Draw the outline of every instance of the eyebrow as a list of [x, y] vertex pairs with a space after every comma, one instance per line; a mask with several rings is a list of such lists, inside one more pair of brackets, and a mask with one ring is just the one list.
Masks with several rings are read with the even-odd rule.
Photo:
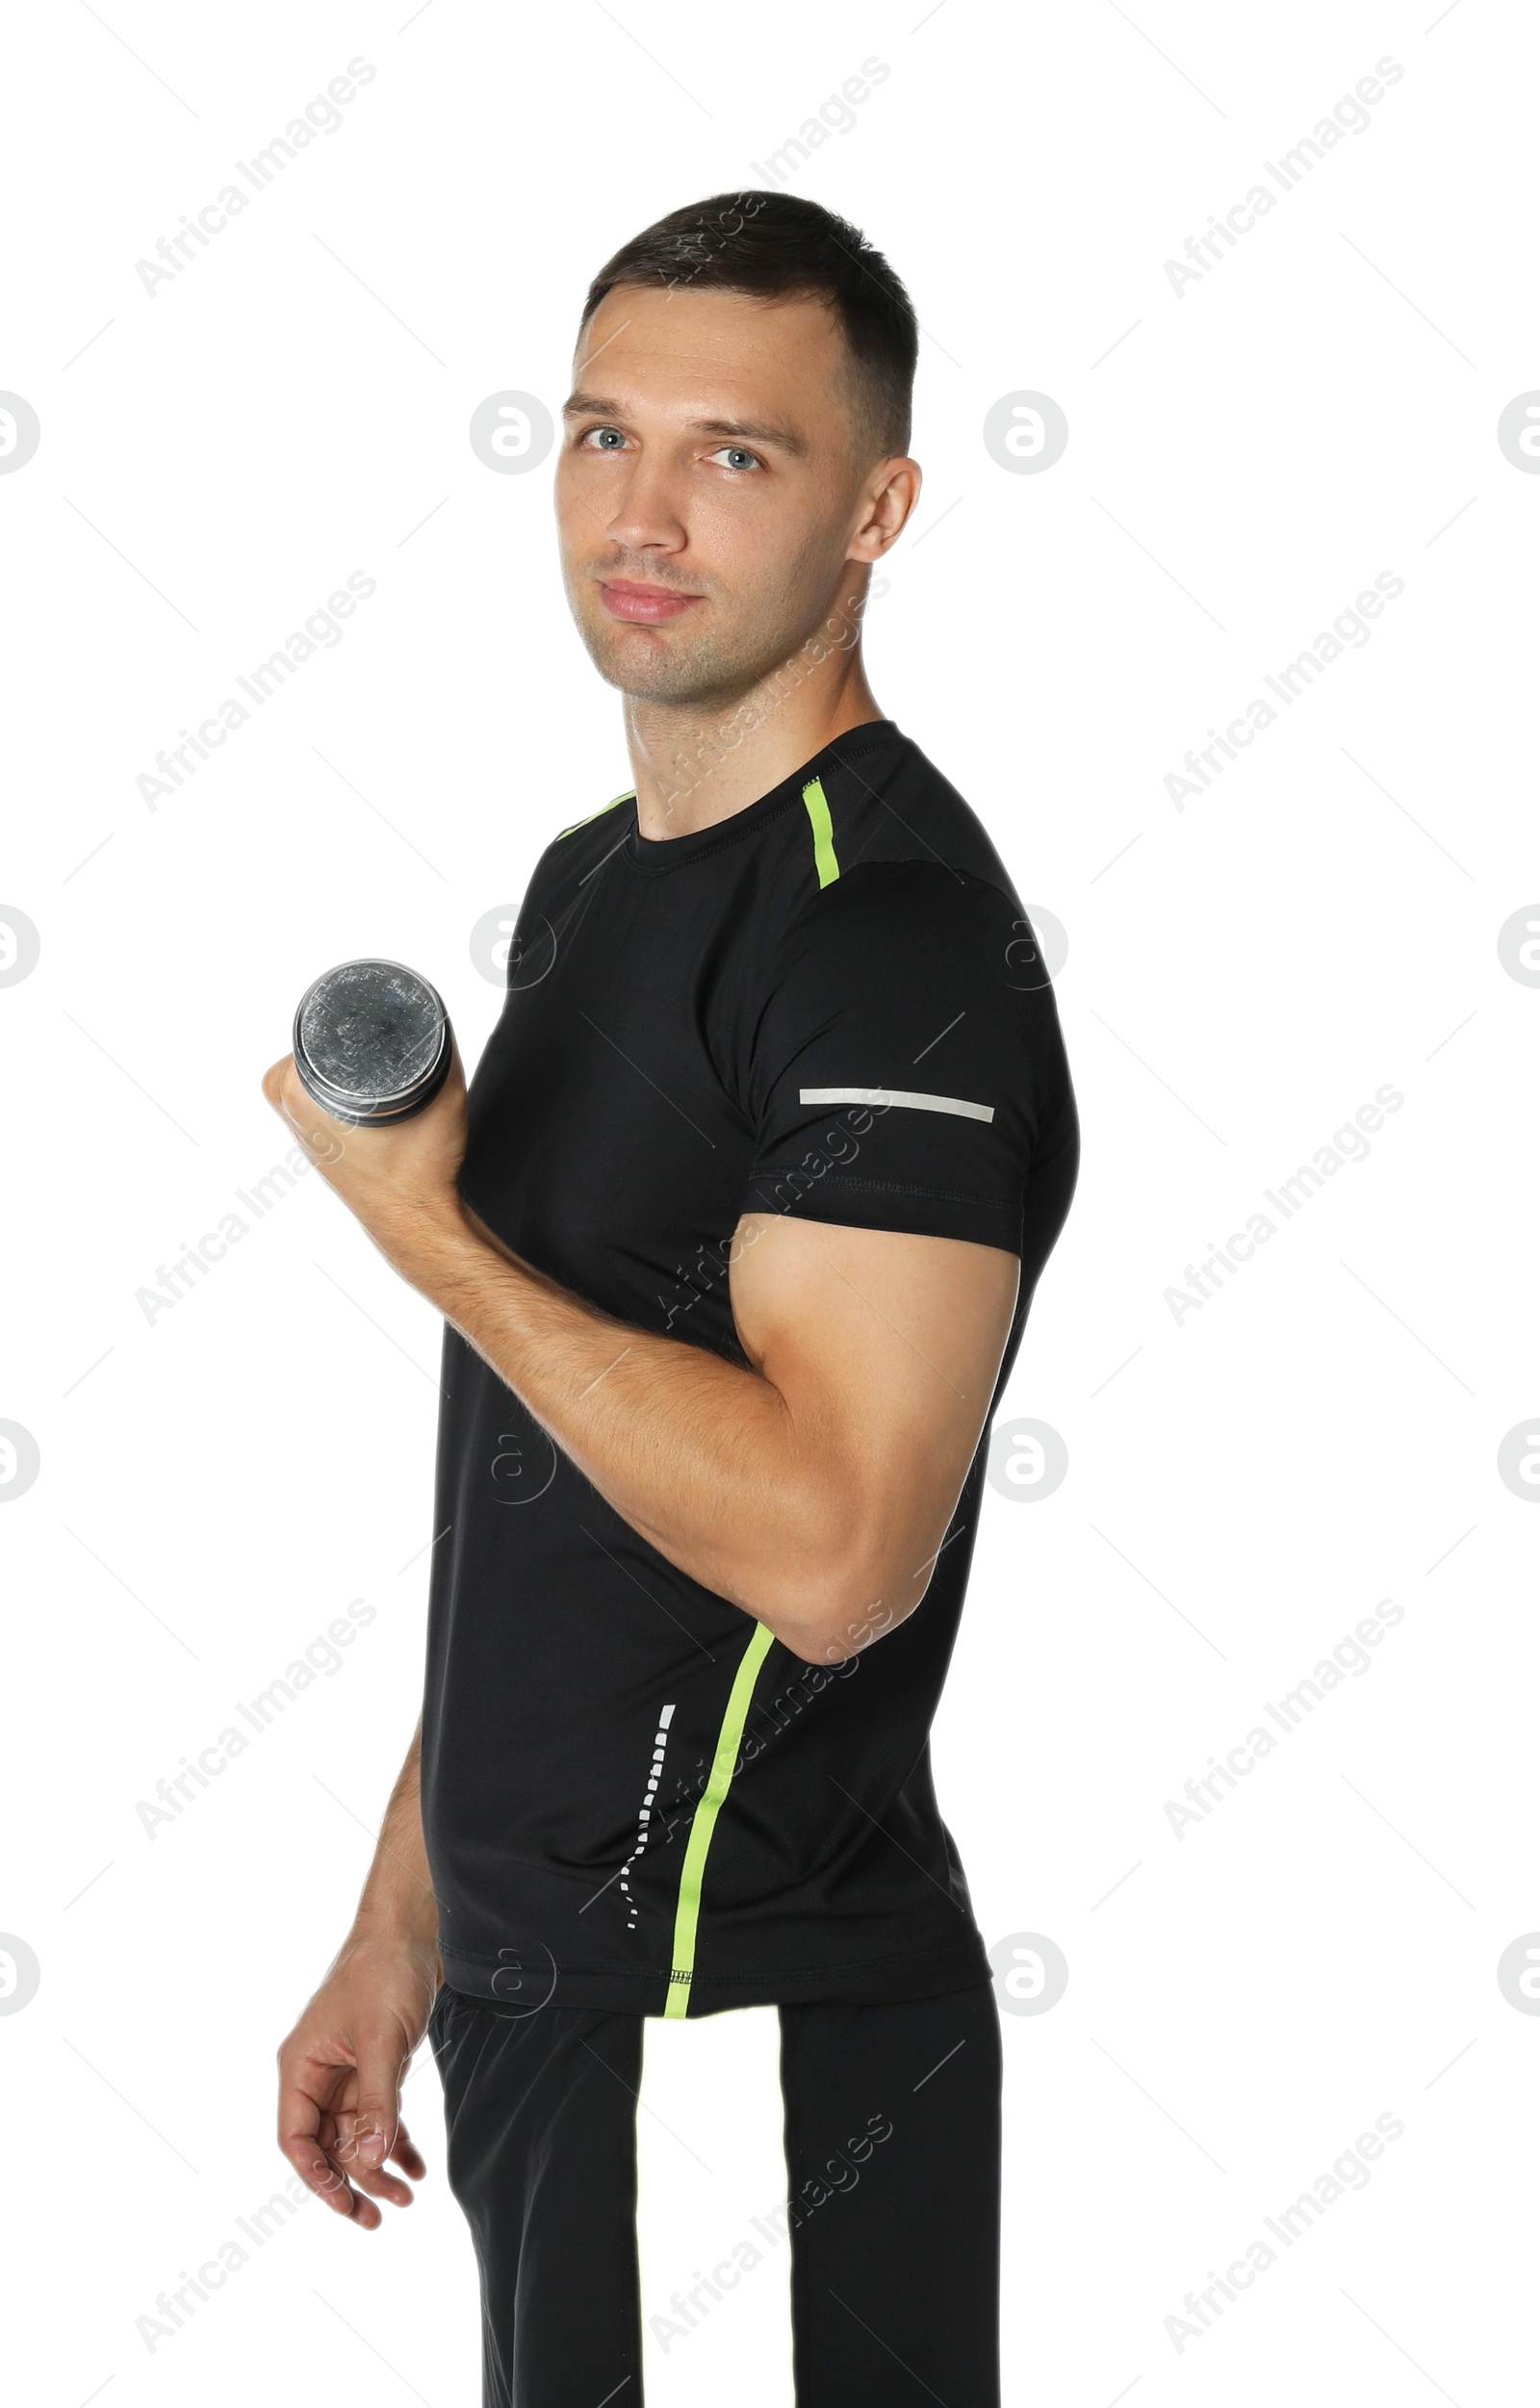
[[[746, 440], [766, 444], [793, 456], [804, 456], [808, 448], [803, 440], [786, 428], [766, 421], [710, 418], [690, 422], [690, 431], [735, 440]], [[585, 416], [607, 417], [620, 421], [629, 416], [624, 404], [611, 397], [578, 392], [575, 393], [563, 406], [563, 417]]]

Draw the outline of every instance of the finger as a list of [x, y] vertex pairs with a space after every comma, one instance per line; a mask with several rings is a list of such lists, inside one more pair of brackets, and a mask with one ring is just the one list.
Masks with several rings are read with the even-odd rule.
[[353, 2069], [302, 2059], [291, 2067], [281, 2058], [277, 2129], [278, 2147], [312, 2191], [344, 2217], [352, 2217], [359, 2203], [335, 2157], [336, 2114], [325, 2102], [327, 2094], [343, 2083], [351, 2084]]
[[399, 2085], [404, 2063], [398, 2040], [375, 2034], [357, 2037], [357, 2073], [358, 2087], [354, 2127], [361, 2170], [378, 2172], [394, 2153], [399, 2125]]
[[[292, 1054], [271, 1065], [262, 1080], [262, 1090], [266, 1099], [293, 1132], [309, 1157], [320, 1165], [338, 1160], [343, 1152], [342, 1126], [325, 1114], [305, 1090], [295, 1072]], [[306, 1112], [306, 1123], [302, 1125], [296, 1114], [296, 1108]]]
[[[281, 1090], [276, 1107], [310, 1160], [320, 1166], [335, 1163], [343, 1157], [345, 1126], [323, 1112], [295, 1079], [295, 1100], [292, 1104], [286, 1091]], [[297, 1115], [296, 1107], [307, 1114], [303, 1123]]]
[[343, 2118], [345, 2128], [329, 2153], [334, 2164], [345, 2172], [359, 2192], [398, 2207], [411, 2205], [414, 2194], [405, 2182], [384, 2163], [376, 2166], [364, 2152], [364, 2131], [373, 2127], [360, 2127], [356, 2116]]
[[356, 2198], [343, 2171], [314, 2137], [303, 2132], [280, 2129], [279, 2148], [311, 2191], [345, 2218], [352, 2216], [361, 2202]]
[[391, 2154], [395, 2163], [416, 2182], [425, 2178], [427, 2171], [426, 2162], [411, 2139], [404, 2122], [398, 2122], [395, 2145]]
[[374, 2177], [364, 2177], [357, 2162], [357, 2147], [353, 2133], [354, 2117], [349, 2111], [323, 2116], [319, 2143], [332, 2171], [333, 2185], [330, 2195], [335, 2206], [365, 2230], [377, 2229], [383, 2220], [376, 2206], [365, 2192], [365, 2182], [372, 2190], [374, 2186]]

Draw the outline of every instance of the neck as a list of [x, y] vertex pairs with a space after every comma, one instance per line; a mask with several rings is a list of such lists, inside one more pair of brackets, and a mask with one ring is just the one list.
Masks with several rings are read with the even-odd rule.
[[804, 654], [734, 696], [669, 705], [628, 697], [625, 707], [627, 740], [637, 796], [639, 833], [648, 839], [664, 839], [697, 832], [740, 812], [784, 780], [841, 732], [883, 717], [867, 680], [858, 640], [848, 652], [834, 644], [821, 661], [796, 676]]

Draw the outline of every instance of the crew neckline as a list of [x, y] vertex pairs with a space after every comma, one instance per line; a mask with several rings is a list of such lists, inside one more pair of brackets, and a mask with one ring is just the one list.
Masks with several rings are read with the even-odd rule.
[[862, 723], [841, 732], [761, 797], [720, 821], [681, 835], [658, 839], [642, 836], [637, 820], [638, 805], [634, 793], [630, 799], [630, 822], [625, 840], [625, 854], [634, 867], [650, 872], [671, 869], [747, 838], [790, 807], [801, 804], [803, 788], [829, 764], [880, 744], [901, 739], [902, 732], [894, 720], [884, 718]]

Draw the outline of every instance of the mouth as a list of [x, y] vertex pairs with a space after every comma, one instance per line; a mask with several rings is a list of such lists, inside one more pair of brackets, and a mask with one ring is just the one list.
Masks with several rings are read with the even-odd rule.
[[653, 584], [620, 579], [603, 579], [599, 582], [599, 593], [604, 608], [612, 618], [631, 624], [660, 624], [680, 618], [700, 601], [702, 597]]

